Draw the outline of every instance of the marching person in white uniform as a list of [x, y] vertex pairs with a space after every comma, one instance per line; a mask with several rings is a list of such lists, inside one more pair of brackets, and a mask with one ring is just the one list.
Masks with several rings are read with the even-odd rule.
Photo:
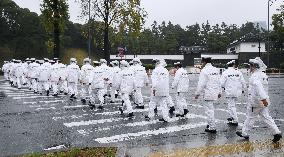
[[237, 135], [246, 139], [249, 139], [250, 131], [252, 129], [254, 122], [260, 118], [261, 119], [268, 125], [274, 137], [272, 142], [278, 142], [282, 137], [281, 132], [270, 115], [269, 114], [269, 106], [271, 105], [268, 94], [268, 78], [266, 74], [262, 72], [266, 67], [266, 66], [260, 58], [255, 58], [257, 59], [251, 59], [249, 60], [250, 66], [251, 76], [249, 80], [248, 99], [247, 113], [247, 117], [244, 123], [242, 130], [242, 132], [236, 132]]
[[89, 81], [89, 85], [91, 85], [92, 93], [91, 91], [90, 106], [93, 108], [95, 108], [96, 100], [97, 99], [99, 100], [99, 104], [98, 108], [101, 109], [105, 108], [103, 106], [105, 103], [104, 96], [106, 92], [105, 89], [105, 82], [106, 74], [104, 69], [99, 66], [100, 62], [96, 61], [94, 61], [94, 69], [92, 73]]
[[94, 70], [94, 68], [91, 64], [91, 59], [87, 58], [86, 58], [83, 60], [84, 64], [81, 68], [80, 75], [81, 91], [81, 99], [82, 103], [86, 103], [87, 99], [89, 99], [90, 95], [91, 90], [90, 92], [89, 89], [89, 84], [93, 70]]
[[116, 99], [117, 92], [119, 89], [117, 88], [119, 81], [117, 77], [118, 77], [118, 73], [122, 70], [119, 67], [119, 63], [116, 59], [116, 61], [112, 61], [111, 64], [112, 67], [111, 68], [110, 84], [111, 88], [110, 89], [111, 101], [109, 102], [114, 103], [115, 101], [115, 97]]
[[150, 99], [148, 116], [145, 116], [146, 120], [148, 120], [153, 119], [155, 114], [154, 111], [154, 110], [157, 106], [159, 110], [160, 109], [162, 114], [162, 118], [158, 120], [165, 122], [169, 122], [170, 119], [169, 114], [169, 109], [167, 105], [167, 99], [169, 95], [169, 74], [168, 70], [164, 67], [166, 64], [164, 60], [162, 59], [157, 59], [159, 60], [154, 60], [154, 63], [156, 66], [152, 73], [151, 79], [152, 81], [151, 97]]
[[80, 69], [78, 65], [76, 64], [77, 62], [75, 58], [71, 58], [70, 61], [70, 65], [67, 66], [66, 70], [67, 74], [68, 90], [68, 91], [70, 95], [70, 100], [76, 99], [76, 97], [78, 93], [77, 84], [78, 86], [79, 77], [80, 73]]
[[134, 58], [133, 60], [133, 64], [132, 69], [134, 72], [134, 77], [136, 85], [136, 89], [134, 93], [134, 104], [138, 105], [135, 107], [139, 108], [144, 109], [144, 103], [141, 89], [146, 85], [147, 87], [149, 83], [148, 76], [145, 69], [146, 68], [141, 65], [141, 62], [139, 58]]
[[119, 83], [118, 84], [121, 93], [121, 97], [124, 103], [123, 104], [122, 108], [120, 108], [121, 113], [126, 113], [129, 118], [133, 117], [133, 109], [130, 101], [130, 97], [129, 96], [131, 92], [136, 90], [134, 75], [134, 71], [129, 69], [130, 66], [128, 62], [124, 60], [123, 60], [120, 62], [121, 70], [118, 74]]
[[179, 117], [183, 117], [190, 111], [188, 111], [186, 99], [188, 95], [189, 89], [189, 76], [187, 71], [183, 68], [181, 63], [179, 62], [175, 63], [174, 64], [174, 65], [177, 70], [175, 76], [171, 86], [173, 90], [174, 89], [176, 88], [176, 99], [177, 107], [175, 111], [176, 111], [176, 116]]
[[56, 61], [58, 62], [58, 68], [60, 76], [59, 79], [58, 86], [60, 93], [64, 93], [64, 95], [67, 95], [68, 93], [67, 79], [67, 75], [66, 66], [65, 64], [61, 63], [61, 60]]
[[53, 96], [58, 96], [59, 92], [58, 91], [58, 84], [60, 76], [58, 63], [57, 65], [56, 61], [52, 60], [51, 63], [52, 63], [51, 67], [50, 78], [51, 87], [53, 92]]
[[39, 72], [38, 84], [39, 82], [39, 90], [40, 94], [43, 94], [43, 90], [45, 91], [47, 96], [48, 96], [50, 91], [49, 92], [50, 84], [50, 79], [49, 81], [50, 76], [51, 64], [50, 64], [48, 59], [46, 58], [45, 57], [44, 62], [40, 67]]
[[236, 64], [235, 60], [233, 60], [227, 63], [228, 69], [223, 72], [220, 80], [221, 86], [225, 91], [227, 101], [228, 105], [228, 109], [230, 117], [226, 120], [228, 120], [228, 124], [233, 125], [238, 125], [238, 118], [236, 108], [236, 102], [237, 98], [241, 96], [242, 93], [244, 93], [244, 89], [246, 88], [246, 83], [244, 79], [243, 75], [240, 71], [235, 69], [236, 68]]
[[208, 124], [205, 130], [205, 132], [214, 133], [216, 133], [216, 127], [214, 111], [214, 105], [213, 103], [219, 98], [217, 97], [221, 97], [220, 74], [219, 76], [220, 71], [216, 67], [212, 66], [211, 61], [211, 57], [203, 57], [202, 59], [202, 63], [204, 68], [202, 69], [200, 74], [196, 93], [195, 94], [195, 99], [198, 99], [203, 92], [204, 96], [203, 97], [204, 101], [203, 106], [204, 104], [205, 113], [207, 117], [207, 122]]

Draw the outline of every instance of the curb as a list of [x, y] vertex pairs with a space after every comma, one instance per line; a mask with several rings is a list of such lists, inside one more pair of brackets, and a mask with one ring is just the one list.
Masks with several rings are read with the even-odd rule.
[[118, 147], [116, 155], [116, 157], [125, 157], [126, 156], [126, 152], [127, 148], [126, 146], [120, 146], [122, 147]]

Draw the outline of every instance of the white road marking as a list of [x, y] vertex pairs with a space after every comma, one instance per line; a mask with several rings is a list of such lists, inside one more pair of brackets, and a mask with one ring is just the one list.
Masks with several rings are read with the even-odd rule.
[[57, 146], [49, 148], [43, 149], [46, 151], [52, 150], [56, 150], [66, 148], [64, 145], [60, 145], [58, 146]]
[[47, 110], [55, 110], [57, 108], [53, 107], [49, 107], [51, 108], [39, 108], [35, 109], [36, 111]]
[[110, 143], [119, 142], [127, 140], [131, 140], [141, 136], [143, 137], [147, 136], [147, 137], [155, 135], [170, 133], [177, 132], [185, 130], [187, 130], [199, 127], [205, 126], [208, 124], [204, 122], [200, 122], [202, 123], [190, 124], [183, 125], [177, 126], [168, 127], [164, 128], [161, 128], [153, 130], [149, 130], [133, 133], [129, 133], [117, 135], [106, 137], [98, 138], [94, 140], [100, 143]]
[[112, 118], [108, 119], [104, 119], [94, 120], [84, 121], [76, 122], [66, 123], [62, 123], [67, 127], [76, 127], [81, 126], [92, 125], [105, 123], [116, 122], [122, 120], [128, 120], [128, 118]]

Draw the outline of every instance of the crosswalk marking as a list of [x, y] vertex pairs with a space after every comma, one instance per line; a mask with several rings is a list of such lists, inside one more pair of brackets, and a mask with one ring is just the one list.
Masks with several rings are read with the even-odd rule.
[[129, 133], [117, 135], [107, 137], [97, 138], [94, 140], [100, 143], [110, 143], [119, 142], [127, 140], [132, 140], [138, 137], [145, 136], [149, 137], [150, 136], [156, 135], [169, 133], [183, 131], [183, 130], [187, 130], [199, 127], [202, 127], [207, 125], [208, 124], [204, 122], [200, 122], [202, 123], [188, 124], [183, 125], [168, 127], [151, 130], [149, 130], [133, 133]]
[[[27, 89], [22, 89], [18, 90], [7, 85], [1, 90], [9, 97], [16, 101], [23, 101], [21, 103], [26, 105], [34, 110], [50, 113], [52, 120], [59, 122], [65, 127], [73, 131], [78, 135], [87, 137], [90, 136], [94, 136], [95, 141], [101, 143], [112, 143], [133, 140], [143, 137], [149, 137], [157, 135], [173, 133], [203, 127], [207, 125], [206, 121], [207, 117], [198, 109], [203, 108], [199, 101], [192, 102], [196, 104], [188, 104], [188, 108], [197, 108], [199, 113], [188, 113], [184, 118], [172, 117], [167, 125], [162, 126], [160, 121], [155, 118], [155, 119], [148, 121], [145, 120], [143, 115], [148, 115], [148, 104], [145, 102], [145, 109], [134, 109], [134, 116], [130, 121], [128, 117], [120, 116], [118, 108], [122, 102], [111, 103], [107, 103], [104, 110], [97, 110], [99, 109], [90, 110], [88, 105], [81, 104], [79, 99], [73, 101], [69, 101], [69, 97], [64, 95], [59, 97], [48, 96], [36, 94]], [[228, 109], [216, 108], [215, 112], [224, 114], [228, 113]], [[222, 124], [227, 123], [227, 120], [216, 119], [216, 123]], [[184, 120], [186, 119], [191, 119], [188, 121], [195, 121], [187, 124], [187, 121], [183, 121], [181, 126], [180, 120]], [[238, 112], [238, 115], [246, 116], [246, 113]], [[275, 121], [284, 122], [282, 118]], [[149, 96], [144, 96], [143, 99], [149, 99]], [[244, 124], [239, 123], [239, 127]], [[120, 130], [119, 133], [114, 130]], [[121, 101], [121, 99], [117, 99], [117, 101]]]

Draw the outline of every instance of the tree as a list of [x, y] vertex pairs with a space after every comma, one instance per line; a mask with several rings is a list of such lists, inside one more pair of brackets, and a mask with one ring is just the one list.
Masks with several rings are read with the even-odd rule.
[[279, 51], [280, 49], [280, 51], [284, 49], [284, 5], [281, 5], [279, 9], [278, 8], [279, 13], [278, 14], [274, 14], [272, 18], [273, 32], [271, 34], [271, 41], [272, 41], [274, 46], [274, 50]]
[[[92, 18], [96, 17], [99, 21], [103, 21], [104, 25], [103, 31], [104, 33], [104, 59], [109, 60], [110, 51], [109, 30], [111, 26], [116, 27], [118, 32], [123, 32], [125, 31], [133, 33], [134, 37], [138, 37], [146, 16], [146, 12], [140, 7], [140, 0], [76, 0], [81, 2], [82, 16], [87, 17], [85, 16], [89, 16]], [[90, 13], [89, 11], [90, 8]]]
[[42, 5], [41, 3], [42, 21], [43, 23], [47, 32], [49, 32], [49, 33], [53, 31], [53, 55], [58, 58], [60, 55], [60, 36], [63, 32], [65, 27], [66, 20], [67, 22], [69, 18], [68, 9], [68, 5], [66, 1], [67, 0], [43, 0]]

